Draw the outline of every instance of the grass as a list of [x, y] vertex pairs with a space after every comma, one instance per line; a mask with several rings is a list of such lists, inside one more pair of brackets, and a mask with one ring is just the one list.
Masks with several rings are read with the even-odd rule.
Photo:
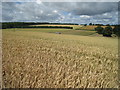
[[71, 88], [117, 88], [118, 86], [117, 82], [118, 58], [118, 42], [116, 38], [98, 37], [94, 37], [78, 35], [64, 34], [58, 35], [60, 34], [49, 33], [38, 31], [33, 31], [28, 29], [23, 31], [19, 30], [15, 31], [15, 33], [12, 29], [10, 30], [3, 30], [3, 49], [2, 47], [3, 53], [3, 66], [2, 64], [3, 72], [3, 79], [2, 77], [3, 88]]
[[11, 31], [9, 30], [15, 31], [13, 30], [20, 31], [26, 31], [39, 32], [51, 33], [60, 32], [63, 34], [77, 35], [88, 36], [94, 34], [96, 34], [96, 31], [84, 30], [79, 30], [65, 29], [57, 29], [53, 28], [55, 29], [51, 28], [52, 29], [44, 28], [25, 28], [27, 29], [23, 28], [25, 29], [17, 28], [19, 29], [15, 28], [17, 29], [5, 29], [3, 30], [7, 30]]

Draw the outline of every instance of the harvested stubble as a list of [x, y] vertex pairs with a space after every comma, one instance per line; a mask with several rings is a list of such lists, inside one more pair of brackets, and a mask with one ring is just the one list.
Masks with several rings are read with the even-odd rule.
[[3, 87], [10, 88], [10, 87], [15, 88], [69, 88], [103, 88], [114, 88], [118, 87], [117, 80], [117, 66], [118, 68], [117, 59], [117, 40], [115, 39], [110, 38], [94, 37], [80, 36], [70, 35], [59, 35], [39, 32], [19, 31], [14, 32], [12, 31], [3, 31], [3, 77], [2, 81], [3, 83]]

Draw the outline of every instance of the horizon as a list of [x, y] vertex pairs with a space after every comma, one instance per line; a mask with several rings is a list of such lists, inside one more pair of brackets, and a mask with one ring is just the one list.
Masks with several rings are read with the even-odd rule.
[[[87, 23], [79, 23], [81, 24], [75, 23], [69, 23], [71, 22], [66, 23], [62, 22], [64, 23], [60, 22], [62, 23], [56, 22], [0, 22], [1, 23], [39, 23], [43, 24], [41, 23], [46, 24], [74, 24], [83, 25], [87, 24], [85, 25], [89, 25], [91, 23], [86, 24]], [[108, 24], [96, 23], [92, 23], [92, 25], [120, 25], [120, 24]]]

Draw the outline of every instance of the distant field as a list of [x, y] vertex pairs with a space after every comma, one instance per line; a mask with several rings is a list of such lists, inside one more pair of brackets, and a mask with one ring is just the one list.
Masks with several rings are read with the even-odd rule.
[[[117, 71], [118, 69], [118, 39], [116, 38], [98, 37], [94, 36], [94, 37], [79, 35], [75, 35], [70, 33], [74, 33], [76, 34], [80, 32], [83, 33], [83, 30], [78, 31], [77, 29], [75, 32], [72, 30], [57, 29], [51, 29], [53, 30], [47, 29], [14, 29], [5, 29], [7, 30], [3, 30], [2, 50], [3, 54], [2, 61], [3, 76], [2, 78], [3, 88], [71, 88], [117, 88], [118, 86], [118, 77]], [[59, 31], [66, 34], [60, 34], [50, 33], [51, 31], [55, 32]], [[93, 31], [84, 31], [84, 35], [86, 33], [92, 32]]]
[[91, 35], [96, 34], [96, 31], [82, 30], [77, 30], [65, 29], [61, 29], [49, 28], [51, 29], [45, 28], [25, 28], [27, 29], [23, 28], [25, 29], [19, 28], [17, 29], [3, 29], [6, 30], [10, 30], [15, 31], [13, 30], [18, 31], [26, 31], [39, 32], [53, 33], [55, 34], [57, 32], [61, 32], [61, 34], [65, 34], [76, 35], [80, 35], [87, 36]]
[[[29, 25], [32, 26], [62, 26], [73, 27], [73, 29], [80, 30], [93, 30], [98, 26], [90, 25], [85, 26], [83, 25], [55, 25], [45, 24], [43, 25]], [[107, 26], [102, 26], [104, 28]], [[113, 25], [112, 28], [114, 28]]]
[[[93, 30], [98, 26], [92, 26], [89, 25], [81, 27], [81, 29], [86, 30]], [[104, 28], [107, 26], [102, 26]], [[112, 28], [114, 28], [113, 25]]]
[[62, 26], [60, 27], [64, 26], [69, 27], [73, 27], [73, 29], [80, 28], [84, 26], [82, 25], [52, 25], [48, 24], [45, 24], [41, 25], [29, 25], [32, 26]]
[[33, 26], [79, 26], [77, 25], [54, 25], [46, 24], [42, 24], [40, 25], [30, 25]]
[[81, 27], [81, 29], [86, 30], [93, 30], [98, 26], [85, 26]]

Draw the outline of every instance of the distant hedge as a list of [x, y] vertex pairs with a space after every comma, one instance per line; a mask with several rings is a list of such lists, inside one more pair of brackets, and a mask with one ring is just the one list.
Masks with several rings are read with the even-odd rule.
[[45, 25], [43, 24], [56, 25], [77, 25], [79, 24], [69, 23], [54, 23], [40, 22], [42, 23], [38, 22], [39, 23], [31, 22], [3, 22], [2, 25], [2, 29], [11, 28], [62, 28], [69, 29], [73, 29], [73, 27], [63, 26], [29, 26], [32, 25], [39, 25], [37, 24], [43, 25], [41, 24]]
[[2, 23], [2, 29], [11, 28], [21, 28], [28, 25], [28, 23], [20, 22], [6, 22]]
[[69, 29], [73, 29], [73, 27], [61, 26], [24, 26], [21, 28], [62, 28]]

